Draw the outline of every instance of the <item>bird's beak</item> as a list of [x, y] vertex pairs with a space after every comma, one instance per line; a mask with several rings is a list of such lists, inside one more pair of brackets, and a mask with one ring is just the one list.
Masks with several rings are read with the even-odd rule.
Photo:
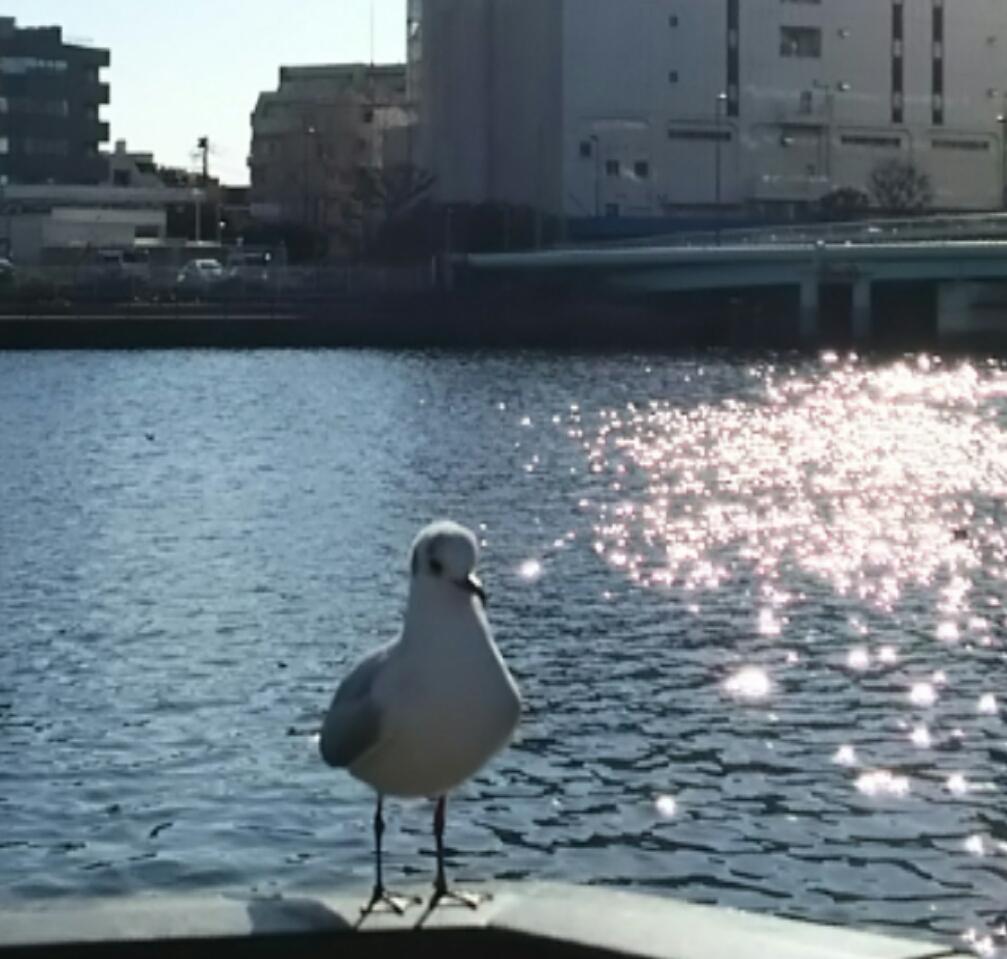
[[484, 607], [487, 603], [487, 598], [486, 593], [480, 581], [474, 574], [471, 574], [457, 584], [465, 591], [479, 598]]

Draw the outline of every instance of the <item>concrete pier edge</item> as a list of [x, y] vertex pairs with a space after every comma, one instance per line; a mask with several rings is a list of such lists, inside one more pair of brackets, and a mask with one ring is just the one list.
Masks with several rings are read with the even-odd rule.
[[[423, 901], [401, 917], [385, 913], [361, 919], [360, 907], [368, 898], [365, 890], [255, 898], [216, 894], [177, 896], [156, 895], [90, 900], [62, 900], [0, 909], [0, 957], [79, 955], [184, 956], [275, 953], [281, 955], [400, 955], [405, 947], [411, 956], [461, 946], [478, 951], [481, 959], [498, 955], [543, 956], [615, 956], [644, 959], [953, 959], [956, 950], [921, 941], [785, 919], [605, 888], [530, 882], [473, 887], [488, 899], [476, 910], [449, 903], [429, 912]], [[429, 896], [428, 886], [406, 890], [420, 897]]]

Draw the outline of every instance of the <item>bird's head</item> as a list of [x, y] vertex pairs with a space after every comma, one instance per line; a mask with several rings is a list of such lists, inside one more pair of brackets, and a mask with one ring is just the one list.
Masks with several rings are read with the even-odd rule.
[[485, 606], [486, 594], [474, 572], [478, 558], [478, 545], [475, 535], [468, 529], [451, 521], [442, 520], [431, 524], [420, 532], [413, 545], [411, 561], [411, 571], [413, 583], [447, 589], [456, 589], [470, 596], [477, 596]]

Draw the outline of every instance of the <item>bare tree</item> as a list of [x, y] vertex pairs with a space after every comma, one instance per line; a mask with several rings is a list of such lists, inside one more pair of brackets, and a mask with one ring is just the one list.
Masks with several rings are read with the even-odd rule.
[[890, 212], [905, 213], [919, 212], [929, 207], [933, 201], [934, 196], [931, 178], [911, 161], [892, 159], [879, 163], [872, 171], [868, 184], [870, 193], [879, 207]]
[[434, 182], [432, 175], [414, 166], [403, 165], [385, 168], [358, 167], [351, 179], [350, 188], [341, 206], [340, 226], [338, 231], [346, 243], [360, 252], [366, 251], [386, 228], [404, 216], [427, 197]]

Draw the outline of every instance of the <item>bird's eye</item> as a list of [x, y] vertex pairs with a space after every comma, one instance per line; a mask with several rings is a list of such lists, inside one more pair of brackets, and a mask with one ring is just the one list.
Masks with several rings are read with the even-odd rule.
[[443, 565], [439, 559], [431, 557], [429, 560], [429, 566], [432, 573], [438, 576], [443, 573]]

